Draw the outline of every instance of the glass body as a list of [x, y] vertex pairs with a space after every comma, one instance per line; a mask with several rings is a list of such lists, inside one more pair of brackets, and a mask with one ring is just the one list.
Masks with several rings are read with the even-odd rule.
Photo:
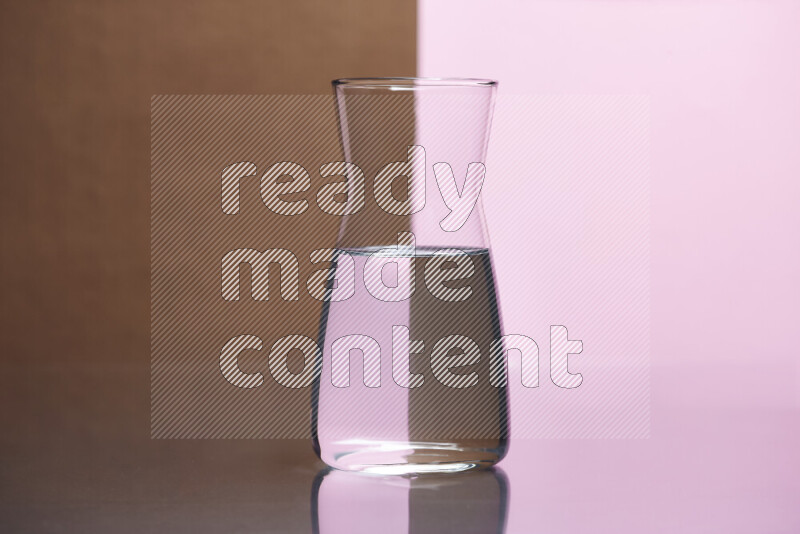
[[320, 325], [320, 339], [323, 349], [322, 374], [313, 394], [313, 441], [320, 458], [334, 468], [383, 474], [402, 474], [466, 470], [492, 466], [505, 455], [508, 441], [508, 408], [501, 323], [495, 288], [489, 243], [479, 194], [486, 176], [484, 165], [497, 83], [490, 80], [396, 78], [392, 79], [349, 79], [333, 81], [344, 155], [349, 167], [340, 169], [342, 221]]

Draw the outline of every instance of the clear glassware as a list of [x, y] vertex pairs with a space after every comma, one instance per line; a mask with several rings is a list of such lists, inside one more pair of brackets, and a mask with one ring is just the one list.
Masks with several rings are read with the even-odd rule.
[[502, 330], [480, 193], [485, 175], [484, 165], [497, 84], [491, 80], [463, 79], [377, 78], [333, 81], [344, 155], [350, 167], [330, 170], [345, 177], [339, 197], [342, 219], [328, 292], [321, 319], [320, 340], [323, 350], [322, 375], [313, 392], [313, 443], [322, 461], [338, 469], [384, 474], [408, 474], [467, 470], [492, 466], [505, 456], [508, 443], [508, 405], [501, 338]]

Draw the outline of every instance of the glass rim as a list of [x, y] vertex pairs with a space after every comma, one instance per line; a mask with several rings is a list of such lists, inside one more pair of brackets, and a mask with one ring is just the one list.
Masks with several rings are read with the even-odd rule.
[[499, 84], [497, 80], [481, 78], [449, 78], [427, 77], [360, 77], [358, 78], [342, 78], [336, 79], [331, 82], [334, 87], [348, 87], [368, 89], [371, 88], [403, 88], [405, 89], [417, 87], [495, 87]]

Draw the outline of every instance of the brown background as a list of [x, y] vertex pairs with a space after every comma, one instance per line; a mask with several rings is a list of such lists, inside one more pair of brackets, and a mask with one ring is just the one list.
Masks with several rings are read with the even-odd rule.
[[329, 93], [329, 79], [347, 76], [415, 75], [415, 4], [414, 0], [222, 1], [147, 1], [129, 2], [101, 1], [3, 1], [0, 28], [2, 43], [2, 163], [3, 175], [2, 360], [0, 456], [0, 529], [7, 531], [167, 531], [308, 530], [308, 490], [318, 465], [306, 441], [150, 441], [149, 436], [149, 107], [152, 94], [224, 94]]

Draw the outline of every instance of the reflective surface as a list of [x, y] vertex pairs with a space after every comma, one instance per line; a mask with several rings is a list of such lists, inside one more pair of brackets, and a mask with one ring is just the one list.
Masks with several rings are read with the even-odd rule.
[[[61, 410], [43, 410], [32, 404], [20, 408], [23, 413], [40, 418], [32, 425], [26, 417], [15, 418], [14, 430], [1, 435], [2, 457], [0, 476], [0, 524], [2, 532], [209, 532], [313, 532], [315, 503], [320, 532], [336, 532], [343, 522], [370, 526], [377, 513], [388, 528], [402, 529], [391, 514], [407, 519], [409, 531], [461, 532], [465, 520], [485, 522], [487, 532], [502, 509], [501, 480], [483, 474], [471, 481], [454, 474], [453, 485], [439, 490], [398, 478], [400, 498], [386, 485], [341, 479], [336, 475], [319, 475], [324, 468], [307, 441], [212, 440], [149, 440], [146, 412], [121, 411], [92, 401], [91, 387], [82, 392], [55, 381], [46, 394], [69, 400]], [[506, 532], [559, 534], [596, 533], [797, 533], [800, 529], [800, 420], [797, 403], [750, 403], [746, 393], [712, 401], [709, 384], [676, 368], [654, 368], [652, 436], [650, 440], [549, 440], [513, 441], [508, 457], [499, 465], [507, 480]], [[726, 373], [724, 384], [748, 384], [748, 374]], [[322, 509], [331, 505], [345, 516], [327, 516]], [[99, 376], [87, 376], [85, 386], [99, 386]], [[417, 496], [435, 506], [421, 508]], [[132, 373], [118, 368], [119, 375], [131, 379]], [[105, 368], [104, 379], [118, 375]]]
[[435, 474], [412, 477], [380, 477], [335, 470], [324, 470], [318, 474], [313, 487], [311, 505], [313, 532], [322, 534], [364, 532], [403, 533], [443, 532], [482, 533], [504, 532], [507, 515], [508, 490], [506, 477], [500, 468], [456, 474]]

